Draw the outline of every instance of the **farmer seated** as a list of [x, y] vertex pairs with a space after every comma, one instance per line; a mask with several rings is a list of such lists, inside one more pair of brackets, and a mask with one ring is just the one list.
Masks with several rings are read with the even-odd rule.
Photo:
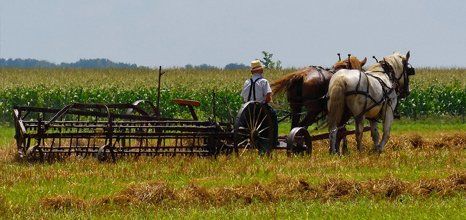
[[274, 134], [276, 143], [273, 144], [278, 145], [278, 125], [277, 116], [275, 110], [268, 104], [272, 102], [272, 90], [269, 83], [267, 79], [263, 78], [263, 66], [259, 60], [253, 60], [251, 63], [251, 74], [252, 74], [251, 78], [245, 81], [241, 94], [243, 99], [244, 103], [251, 101], [256, 101], [264, 104], [264, 105], [270, 112], [272, 117], [275, 122], [274, 129]]

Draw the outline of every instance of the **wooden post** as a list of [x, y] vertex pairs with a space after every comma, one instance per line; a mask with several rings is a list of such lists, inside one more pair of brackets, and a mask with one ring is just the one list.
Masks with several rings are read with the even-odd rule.
[[163, 74], [162, 72], [162, 68], [163, 67], [159, 66], [158, 79], [157, 95], [157, 99], [156, 106], [157, 109], [160, 113], [160, 100], [161, 84], [161, 78]]

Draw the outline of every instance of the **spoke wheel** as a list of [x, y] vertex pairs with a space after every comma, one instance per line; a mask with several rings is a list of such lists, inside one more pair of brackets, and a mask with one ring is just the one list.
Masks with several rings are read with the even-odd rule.
[[274, 122], [269, 109], [265, 105], [258, 102], [248, 102], [243, 105], [236, 118], [234, 130], [234, 148], [237, 154], [241, 155], [248, 150], [258, 150], [259, 154], [270, 153], [273, 143], [275, 142], [274, 137]]
[[311, 155], [312, 153], [312, 142], [311, 137], [309, 133], [306, 128], [300, 127], [295, 127], [297, 128], [293, 128], [287, 138], [287, 153], [290, 157], [292, 155], [303, 154], [305, 153]]

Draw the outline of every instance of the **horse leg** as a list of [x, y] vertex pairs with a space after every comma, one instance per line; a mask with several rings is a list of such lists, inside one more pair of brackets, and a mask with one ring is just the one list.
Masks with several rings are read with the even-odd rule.
[[336, 154], [337, 152], [337, 136], [338, 130], [336, 126], [332, 126], [334, 127], [329, 127], [329, 136], [330, 146], [329, 153], [332, 154]]
[[[339, 123], [335, 125], [330, 124], [328, 125], [329, 129], [329, 136], [330, 146], [329, 153], [332, 154], [340, 154], [340, 144], [343, 137], [344, 139], [344, 133], [346, 130], [346, 129], [343, 125], [347, 122], [348, 118], [346, 118], [346, 114], [344, 114], [343, 117]], [[343, 128], [340, 133], [338, 128], [343, 126]], [[346, 137], [345, 140], [346, 142]]]
[[291, 118], [292, 122], [291, 125], [291, 129], [292, 129], [299, 126], [300, 118], [300, 114], [302, 106], [301, 104], [294, 104], [290, 106], [291, 108]]
[[328, 124], [329, 132], [329, 140], [330, 144], [329, 153], [332, 154], [337, 154], [339, 151], [339, 147], [340, 139], [338, 136], [338, 125], [340, 124]]
[[[341, 154], [346, 155], [348, 154], [347, 142], [345, 134], [347, 130], [346, 127], [342, 127], [338, 134], [338, 138], [336, 148], [337, 148], [337, 152], [340, 152], [340, 149], [341, 149]], [[342, 140], [343, 142], [341, 148], [340, 147]]]
[[342, 127], [342, 129], [339, 136], [338, 146], [340, 146], [341, 139], [342, 140], [343, 140], [342, 150], [342, 154], [346, 155], [350, 153], [349, 152], [347, 144], [346, 132], [347, 130], [345, 125], [351, 117], [352, 116], [348, 113], [349, 111], [346, 107], [344, 113], [342, 120], [341, 122], [340, 120], [339, 127]]
[[309, 126], [315, 123], [318, 115], [319, 115], [319, 113], [323, 111], [321, 107], [317, 106], [307, 106], [306, 110], [307, 110], [306, 116], [299, 122], [298, 126], [303, 127]]
[[[346, 135], [342, 138], [343, 142], [342, 147], [342, 151], [343, 155], [348, 155], [349, 153], [348, 147], [348, 143]], [[345, 127], [345, 131], [346, 133], [346, 129]]]
[[385, 145], [388, 141], [390, 134], [391, 126], [394, 119], [393, 112], [391, 111], [386, 111], [385, 117], [383, 123], [383, 133], [382, 140], [378, 146], [377, 144], [377, 150], [380, 154], [382, 152]]
[[374, 143], [374, 150], [377, 150], [377, 147], [379, 143], [379, 134], [377, 125], [377, 121], [376, 120], [372, 120], [370, 121], [371, 131], [371, 136]]
[[355, 119], [355, 131], [357, 146], [358, 151], [361, 152], [363, 151], [362, 141], [363, 133], [363, 124], [364, 116], [360, 117]]

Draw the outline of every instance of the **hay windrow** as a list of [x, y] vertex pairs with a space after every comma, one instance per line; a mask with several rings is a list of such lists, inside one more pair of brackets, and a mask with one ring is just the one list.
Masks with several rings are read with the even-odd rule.
[[342, 179], [337, 179], [333, 178], [326, 181], [326, 183], [322, 184], [320, 187], [322, 191], [321, 197], [327, 199], [332, 199], [345, 198], [354, 197], [362, 192], [361, 184], [356, 182], [346, 180]]
[[[466, 192], [466, 173], [456, 173], [446, 178], [438, 179], [421, 179], [417, 181], [409, 182], [392, 177], [363, 181], [358, 181], [334, 178], [330, 178], [320, 184], [314, 185], [310, 184], [304, 180], [290, 177], [280, 177], [268, 183], [258, 183], [229, 187], [218, 187], [208, 188], [192, 184], [178, 189], [161, 182], [152, 182], [137, 184], [132, 184], [127, 188], [111, 196], [101, 198], [98, 202], [99, 204], [130, 205], [136, 205], [161, 204], [165, 202], [172, 204], [187, 205], [220, 206], [235, 203], [247, 205], [255, 202], [266, 203], [272, 203], [285, 200], [289, 201], [293, 200], [306, 201], [316, 200], [320, 201], [349, 200], [362, 196], [375, 199], [385, 199], [392, 200], [404, 195], [419, 197], [440, 196], [449, 196]], [[84, 207], [84, 201], [73, 197], [62, 197], [58, 196], [41, 200], [41, 205], [58, 209]]]
[[[433, 148], [437, 149], [444, 148], [466, 148], [466, 133], [461, 133], [445, 134], [441, 133], [430, 138], [426, 138], [416, 133], [408, 136], [407, 138], [409, 142], [413, 148]], [[405, 137], [403, 136], [396, 136], [392, 138], [396, 139], [394, 141], [396, 144], [399, 138], [402, 142]]]
[[364, 189], [366, 189], [370, 195], [377, 197], [394, 199], [403, 194], [407, 193], [409, 188], [409, 184], [406, 182], [392, 177], [388, 177], [388, 178], [376, 180], [370, 180], [364, 183]]
[[67, 195], [57, 195], [59, 196], [54, 196], [42, 198], [40, 201], [41, 208], [42, 207], [49, 209], [60, 210], [79, 209], [83, 209], [87, 206], [84, 200], [73, 196]]
[[408, 140], [411, 144], [413, 148], [421, 148], [424, 144], [424, 142], [423, 137], [418, 134], [415, 134], [411, 136], [408, 139]]
[[[442, 149], [466, 149], [466, 133], [464, 132], [462, 133], [439, 133], [431, 136], [427, 136], [422, 134], [417, 133], [403, 134], [392, 135], [387, 143], [385, 151], [397, 151], [405, 149], [427, 149], [431, 150]], [[323, 149], [327, 149], [329, 145], [328, 140], [323, 140], [321, 141], [317, 141], [313, 144], [314, 150], [318, 151]], [[363, 136], [363, 145], [365, 149], [370, 151], [373, 147], [373, 143], [368, 133]], [[353, 134], [348, 137], [348, 144], [350, 152], [356, 152], [355, 146], [356, 144]]]
[[124, 190], [111, 197], [102, 199], [102, 202], [105, 203], [111, 202], [117, 204], [138, 204], [142, 203], [147, 204], [157, 204], [167, 200], [172, 200], [176, 199], [176, 195], [172, 188], [165, 183], [161, 182], [146, 182], [148, 183], [136, 184], [132, 184]]

